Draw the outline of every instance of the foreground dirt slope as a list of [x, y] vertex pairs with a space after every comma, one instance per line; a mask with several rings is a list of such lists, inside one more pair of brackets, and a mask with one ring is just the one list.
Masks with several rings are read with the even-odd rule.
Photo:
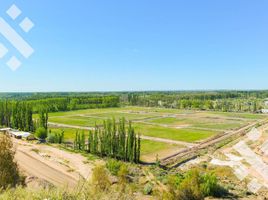
[[72, 187], [76, 185], [77, 181], [76, 177], [70, 176], [44, 163], [28, 154], [21, 151], [18, 151], [16, 155], [16, 159], [19, 164], [19, 167], [24, 171], [31, 176], [37, 177], [40, 179], [45, 180], [53, 184], [58, 186], [62, 185], [66, 185], [68, 187]]

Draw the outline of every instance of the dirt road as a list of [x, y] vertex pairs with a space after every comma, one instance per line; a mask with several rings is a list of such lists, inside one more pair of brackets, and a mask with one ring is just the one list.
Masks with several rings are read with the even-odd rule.
[[152, 137], [148, 136], [140, 136], [141, 138], [142, 139], [154, 141], [161, 142], [165, 143], [174, 144], [185, 146], [191, 148], [195, 146], [197, 146], [197, 144], [191, 143], [180, 141], [173, 140], [161, 138]]
[[73, 188], [80, 180], [90, 178], [92, 170], [94, 166], [94, 161], [90, 162], [84, 157], [79, 154], [71, 153], [51, 146], [45, 145], [34, 144], [26, 142], [21, 140], [13, 139], [14, 148], [16, 149], [15, 160], [17, 161], [20, 168], [25, 174], [29, 176], [33, 176], [51, 183], [57, 186], [64, 187], [68, 187]]
[[44, 163], [39, 160], [38, 160], [26, 153], [21, 151], [17, 151], [16, 154], [15, 158], [18, 163], [20, 168], [28, 174], [32, 176], [34, 176], [47, 181], [57, 186], [64, 186], [72, 188], [73, 187], [77, 184], [78, 180], [74, 177], [65, 174], [60, 171], [55, 169]]
[[94, 128], [93, 127], [89, 127], [77, 126], [64, 124], [56, 123], [48, 122], [49, 125], [51, 125], [55, 127], [70, 128], [78, 129], [85, 130], [94, 130]]

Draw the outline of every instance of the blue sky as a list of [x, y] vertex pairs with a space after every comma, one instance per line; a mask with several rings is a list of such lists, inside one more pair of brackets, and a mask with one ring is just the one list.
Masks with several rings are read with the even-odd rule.
[[[268, 0], [226, 0], [222, 1], [208, 0], [88, 0], [63, 1], [47, 0], [0, 0], [0, 15], [34, 48], [35, 52], [29, 59], [24, 59], [0, 34], [0, 41], [8, 47], [9, 53], [0, 62], [0, 91], [97, 91], [146, 90], [241, 89], [268, 89]], [[23, 64], [17, 71], [13, 72], [4, 63], [13, 55], [19, 56]], [[35, 26], [28, 34], [24, 33], [17, 24], [26, 16], [34, 22]], [[12, 4], [16, 4], [21, 9], [22, 13], [14, 22], [5, 12]]]

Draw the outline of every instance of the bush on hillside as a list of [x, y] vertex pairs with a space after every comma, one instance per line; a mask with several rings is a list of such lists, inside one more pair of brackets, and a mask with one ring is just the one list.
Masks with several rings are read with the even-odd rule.
[[64, 132], [62, 129], [61, 133], [52, 133], [50, 129], [47, 139], [47, 142], [52, 143], [62, 144], [64, 141]]
[[40, 139], [46, 139], [47, 137], [47, 130], [45, 129], [46, 128], [40, 127], [36, 130], [35, 135], [36, 137]]
[[127, 165], [123, 163], [120, 167], [119, 171], [118, 172], [119, 183], [123, 185], [127, 184], [128, 180], [129, 171]]
[[96, 190], [102, 191], [106, 191], [108, 190], [110, 185], [111, 185], [107, 171], [104, 166], [100, 165], [99, 165], [94, 168], [92, 176], [92, 182], [94, 185]]
[[209, 173], [202, 176], [202, 181], [201, 188], [204, 195], [205, 196], [209, 196], [220, 197], [224, 196], [228, 194], [228, 192], [225, 188], [221, 187], [218, 183], [217, 177], [213, 174]]
[[109, 159], [106, 164], [106, 167], [112, 175], [117, 176], [119, 171], [122, 164], [122, 162], [114, 159]]
[[16, 162], [14, 160], [15, 151], [13, 149], [13, 145], [11, 139], [8, 135], [0, 135], [0, 188], [6, 189], [6, 188], [10, 187], [14, 187], [22, 182], [21, 178], [20, 178], [18, 166]]
[[204, 199], [204, 195], [201, 189], [201, 179], [200, 175], [197, 171], [193, 171], [186, 175], [186, 176], [183, 180], [179, 186], [177, 196], [178, 199], [183, 200], [202, 200]]
[[171, 199], [190, 200], [188, 199], [195, 200], [203, 200], [205, 196], [206, 197], [210, 196], [217, 197], [222, 197], [229, 193], [222, 187], [219, 185], [216, 176], [210, 173], [205, 174], [201, 174], [200, 172], [196, 170], [192, 170], [183, 175], [179, 174], [174, 175], [170, 175], [168, 178], [167, 184], [169, 187], [169, 194], [174, 198], [169, 198]]

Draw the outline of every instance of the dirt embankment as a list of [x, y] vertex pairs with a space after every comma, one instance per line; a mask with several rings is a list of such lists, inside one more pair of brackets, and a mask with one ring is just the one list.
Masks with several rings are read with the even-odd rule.
[[81, 180], [90, 178], [92, 169], [94, 167], [94, 163], [89, 161], [84, 157], [80, 155], [58, 149], [54, 147], [46, 145], [42, 145], [32, 144], [19, 140], [13, 139], [14, 146], [16, 150], [15, 160], [17, 161], [20, 168], [27, 176], [36, 177], [42, 180], [44, 180], [56, 186], [64, 187], [68, 187], [72, 188]]

